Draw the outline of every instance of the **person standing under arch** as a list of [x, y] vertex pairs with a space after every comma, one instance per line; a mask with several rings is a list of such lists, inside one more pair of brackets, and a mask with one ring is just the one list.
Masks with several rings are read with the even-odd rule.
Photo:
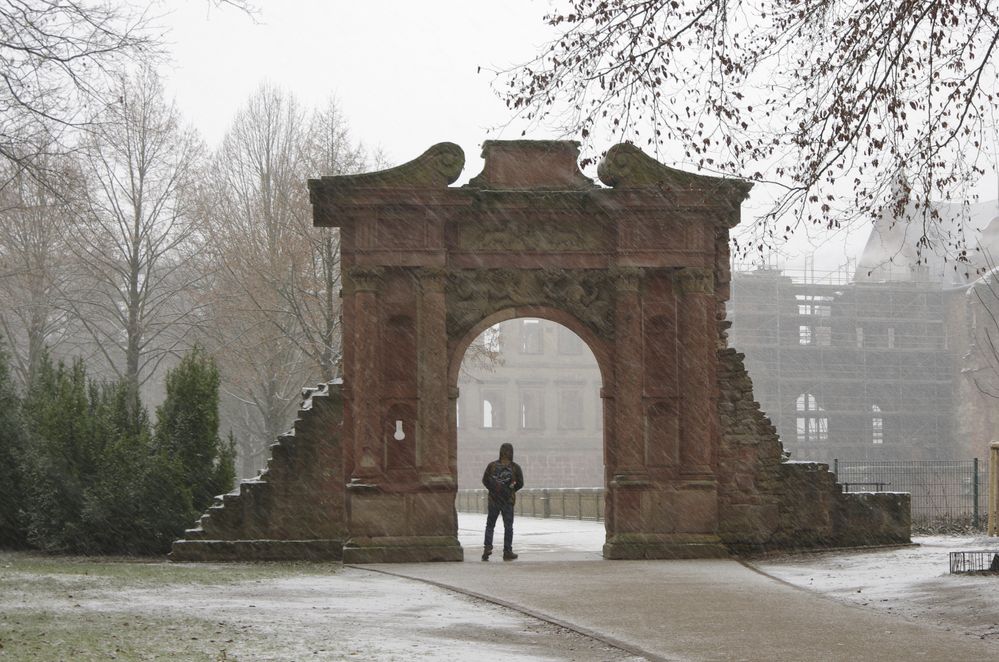
[[503, 561], [510, 561], [519, 557], [512, 551], [514, 508], [516, 492], [523, 487], [524, 481], [521, 467], [513, 461], [513, 447], [511, 443], [503, 443], [500, 448], [499, 459], [489, 463], [483, 473], [482, 482], [488, 491], [488, 509], [482, 558], [483, 561], [488, 561], [493, 549], [493, 536], [497, 518], [502, 515], [504, 530]]

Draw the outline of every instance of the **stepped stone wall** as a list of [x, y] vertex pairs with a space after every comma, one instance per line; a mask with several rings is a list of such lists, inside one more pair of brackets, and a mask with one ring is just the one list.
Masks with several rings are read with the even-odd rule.
[[219, 497], [200, 519], [196, 527], [185, 532], [185, 538], [174, 543], [170, 559], [176, 561], [270, 560], [341, 560], [346, 533], [346, 508], [341, 431], [343, 416], [343, 398], [338, 384], [328, 384], [304, 391], [304, 400], [292, 430], [279, 438], [271, 447], [271, 457], [265, 470], [255, 479], [242, 481], [234, 492]]

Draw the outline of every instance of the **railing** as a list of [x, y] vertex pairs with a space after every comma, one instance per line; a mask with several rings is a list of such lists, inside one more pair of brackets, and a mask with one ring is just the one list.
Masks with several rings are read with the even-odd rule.
[[987, 464], [976, 459], [959, 461], [855, 461], [833, 460], [833, 470], [845, 491], [878, 491], [907, 492], [911, 494], [911, 510], [914, 523], [921, 524], [945, 521], [965, 521], [973, 527], [981, 526], [987, 511]]
[[[911, 509], [913, 521], [916, 525], [943, 522], [964, 522], [976, 528], [984, 524], [987, 513], [987, 464], [976, 459], [960, 461], [854, 461], [834, 460], [832, 468], [845, 492], [907, 492], [911, 494]], [[533, 488], [520, 490], [517, 494], [515, 513], [521, 516], [591, 520], [604, 520], [604, 488]], [[456, 509], [463, 512], [487, 513], [487, 491], [483, 489], [458, 490]]]
[[[526, 488], [517, 492], [515, 506], [515, 514], [521, 516], [602, 521], [604, 517], [604, 488]], [[487, 513], [488, 493], [485, 489], [458, 490], [456, 507], [459, 512]]]

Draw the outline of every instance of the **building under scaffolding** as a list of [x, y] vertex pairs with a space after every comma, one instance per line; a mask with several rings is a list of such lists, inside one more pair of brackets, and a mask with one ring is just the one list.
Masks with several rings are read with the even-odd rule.
[[951, 349], [948, 321], [954, 298], [963, 299], [963, 292], [928, 280], [856, 282], [846, 272], [793, 274], [770, 269], [733, 273], [729, 318], [732, 323], [728, 343], [744, 353], [757, 400], [773, 422], [792, 458], [832, 462], [833, 458], [870, 459], [949, 459], [966, 454], [954, 440], [954, 381], [959, 359]]
[[999, 339], [999, 301], [994, 257], [999, 255], [999, 226], [995, 201], [984, 203], [936, 204], [939, 217], [929, 228], [938, 234], [952, 227], [977, 238], [967, 263], [955, 263], [925, 247], [921, 253], [907, 234], [921, 211], [909, 208], [900, 218], [878, 218], [856, 264], [832, 273], [781, 271], [773, 268], [733, 269], [728, 315], [730, 320], [729, 345], [744, 353], [757, 400], [770, 417], [793, 459], [832, 461], [836, 458], [855, 460], [952, 460], [982, 456], [990, 440], [998, 436], [993, 425], [999, 403], [982, 384], [999, 378], [999, 365], [995, 339]]

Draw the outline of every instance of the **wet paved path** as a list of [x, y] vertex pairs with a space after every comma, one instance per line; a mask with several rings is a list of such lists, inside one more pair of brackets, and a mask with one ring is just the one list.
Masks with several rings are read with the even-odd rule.
[[518, 519], [516, 545], [521, 558], [514, 562], [478, 561], [480, 517], [462, 515], [459, 524], [466, 563], [369, 565], [362, 567], [429, 582], [468, 594], [483, 597], [603, 639], [651, 660], [849, 660], [866, 659], [883, 661], [995, 659], [996, 649], [986, 642], [843, 603], [780, 582], [732, 560], [659, 561], [604, 561], [599, 559], [600, 526], [576, 522]]

